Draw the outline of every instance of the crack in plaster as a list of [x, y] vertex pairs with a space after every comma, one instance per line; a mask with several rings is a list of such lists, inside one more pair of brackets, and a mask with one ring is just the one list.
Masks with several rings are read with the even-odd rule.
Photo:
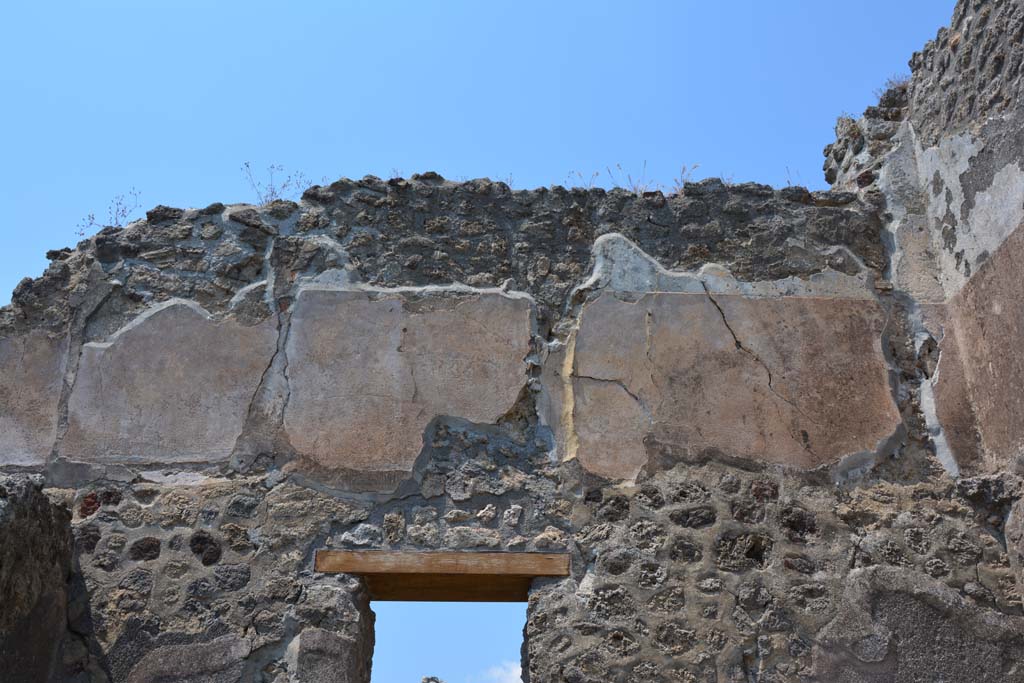
[[[619, 233], [609, 233], [599, 237], [594, 243], [594, 257], [591, 275], [575, 290], [571, 301], [576, 302], [567, 318], [565, 351], [561, 371], [563, 403], [561, 412], [565, 461], [575, 459], [578, 448], [578, 436], [576, 432], [576, 400], [573, 380], [578, 378], [615, 383], [637, 402], [652, 425], [656, 422], [649, 407], [621, 378], [602, 378], [577, 374], [575, 355], [576, 334], [580, 328], [586, 305], [604, 290], [626, 294], [703, 293], [717, 311], [737, 350], [749, 356], [765, 373], [768, 391], [802, 418], [816, 425], [822, 424], [777, 389], [775, 373], [759, 355], [742, 343], [715, 294], [742, 296], [746, 299], [825, 298], [879, 301], [867, 275], [851, 276], [829, 269], [806, 280], [791, 277], [772, 281], [745, 282], [736, 280], [726, 268], [709, 263], [696, 272], [674, 271], [665, 268], [637, 245]], [[655, 375], [656, 365], [652, 354], [653, 314], [649, 309], [644, 317], [645, 353], [653, 387], [658, 385]], [[817, 459], [819, 455], [804, 436], [805, 431], [790, 427], [790, 436], [795, 444]], [[775, 404], [780, 417], [784, 417], [780, 405]]]
[[[712, 294], [705, 281], [701, 279], [701, 284], [709, 301], [717, 311], [723, 324], [733, 339], [736, 349], [749, 355], [766, 373], [768, 391], [791, 407], [802, 417], [817, 425], [818, 421], [807, 414], [794, 402], [780, 393], [774, 386], [774, 376], [770, 367], [762, 358], [742, 343], [729, 321], [721, 306]], [[790, 436], [808, 452], [817, 458], [818, 456], [807, 440], [803, 438], [803, 432], [799, 435], [791, 432]]]
[[653, 424], [655, 421], [646, 403], [635, 393], [629, 389], [625, 382], [620, 379], [614, 378], [602, 378], [578, 374], [574, 374], [572, 378], [591, 381], [601, 383], [608, 383], [619, 387], [631, 398], [635, 401], [645, 414], [649, 422]]

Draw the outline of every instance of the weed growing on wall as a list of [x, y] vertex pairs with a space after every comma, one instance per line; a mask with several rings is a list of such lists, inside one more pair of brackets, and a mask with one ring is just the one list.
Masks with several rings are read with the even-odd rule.
[[302, 171], [286, 172], [284, 166], [277, 164], [271, 164], [266, 169], [264, 178], [258, 178], [254, 172], [251, 163], [247, 161], [242, 164], [241, 169], [243, 175], [253, 192], [259, 205], [264, 205], [277, 200], [286, 199], [297, 199], [303, 192], [314, 184]]
[[[661, 191], [667, 194], [682, 194], [685, 184], [692, 181], [694, 171], [699, 168], [699, 164], [681, 165], [679, 174], [668, 183], [658, 182], [648, 177], [646, 160], [642, 165], [640, 173], [635, 176], [618, 163], [614, 167], [606, 166], [604, 174], [607, 180], [607, 184], [610, 188], [625, 189], [639, 197], [647, 192]], [[566, 178], [566, 184], [574, 187], [578, 187], [589, 190], [601, 184], [602, 173], [598, 170], [588, 174], [573, 170]]]
[[126, 193], [115, 195], [108, 205], [107, 214], [107, 223], [102, 223], [96, 219], [96, 213], [90, 213], [78, 223], [76, 233], [79, 237], [83, 237], [104, 227], [123, 227], [128, 224], [139, 207], [139, 201], [140, 193], [133, 187]]
[[909, 87], [911, 78], [910, 74], [904, 73], [899, 73], [889, 77], [881, 87], [875, 89], [873, 92], [876, 98], [881, 99], [884, 94], [891, 90], [904, 90]]

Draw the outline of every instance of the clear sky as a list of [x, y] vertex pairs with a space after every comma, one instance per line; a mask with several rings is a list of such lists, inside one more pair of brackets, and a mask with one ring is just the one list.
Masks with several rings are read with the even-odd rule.
[[[954, 0], [730, 0], [416, 1], [322, 1], [96, 0], [73, 2], [26, 0], [5, 3], [0, 32], [0, 196], [1, 204], [0, 305], [22, 277], [41, 274], [46, 250], [75, 244], [77, 225], [92, 211], [102, 223], [112, 197], [137, 189], [142, 211], [159, 203], [182, 207], [256, 200], [239, 167], [248, 160], [257, 171], [275, 163], [314, 179], [436, 171], [450, 178], [512, 179], [514, 188], [570, 183], [598, 171], [597, 185], [611, 184], [604, 169], [619, 165], [628, 173], [670, 185], [682, 165], [700, 164], [694, 178], [720, 174], [730, 180], [823, 187], [821, 149], [832, 140], [836, 115], [862, 111], [889, 76], [907, 72], [908, 57], [949, 20]], [[448, 683], [506, 683], [500, 666], [519, 659], [523, 608], [461, 620], [422, 616], [424, 607], [383, 606], [375, 683], [416, 683], [423, 674], [447, 675]], [[447, 657], [452, 666], [439, 670], [437, 657]]]
[[45, 267], [44, 251], [74, 244], [77, 224], [92, 211], [103, 221], [111, 198], [136, 188], [142, 211], [159, 203], [182, 207], [255, 200], [238, 168], [247, 160], [258, 170], [275, 163], [314, 179], [437, 171], [450, 178], [511, 178], [516, 188], [566, 183], [571, 173], [588, 176], [619, 164], [629, 172], [669, 184], [685, 164], [700, 164], [695, 177], [718, 174], [733, 180], [822, 187], [821, 150], [832, 138], [836, 114], [862, 111], [888, 76], [907, 71], [906, 61], [950, 16], [954, 0], [707, 0], [643, 1], [323, 1], [93, 0], [76, 2], [26, 1], [5, 3], [0, 30], [1, 231], [0, 305], [23, 276], [37, 276]]
[[371, 604], [377, 618], [375, 626], [376, 644], [371, 678], [373, 683], [419, 683], [424, 676], [436, 676], [448, 683], [517, 683], [520, 679], [520, 650], [526, 618], [526, 603], [407, 603], [384, 602]]

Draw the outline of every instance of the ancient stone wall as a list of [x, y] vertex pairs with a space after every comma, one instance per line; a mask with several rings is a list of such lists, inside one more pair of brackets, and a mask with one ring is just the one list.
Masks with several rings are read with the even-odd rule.
[[[830, 192], [703, 180], [674, 195], [555, 188], [516, 192], [486, 179], [453, 185], [433, 173], [386, 181], [371, 177], [309, 189], [299, 203], [152, 209], [145, 219], [54, 252], [44, 277], [23, 281], [0, 316], [0, 468], [21, 477], [43, 475], [48, 497], [67, 508], [34, 507], [54, 539], [70, 525], [72, 573], [60, 552], [31, 572], [47, 588], [13, 592], [50, 610], [52, 681], [261, 681], [281, 683], [369, 679], [374, 615], [360, 577], [316, 573], [312, 558], [318, 549], [565, 552], [572, 559], [570, 577], [534, 581], [526, 628], [524, 675], [531, 681], [1022, 681], [1024, 526], [1018, 458], [1024, 434], [1020, 360], [1006, 349], [1024, 319], [1015, 264], [1023, 203], [1018, 89], [1020, 2], [960, 2], [952, 26], [911, 61], [915, 72], [857, 120], [843, 119], [826, 154]], [[5, 575], [16, 541], [0, 550], [0, 579]]]
[[0, 675], [11, 681], [45, 681], [62, 674], [64, 658], [74, 659], [85, 653], [80, 636], [69, 630], [69, 598], [67, 588], [72, 568], [70, 517], [65, 508], [50, 501], [43, 492], [43, 478], [38, 476], [0, 476], [0, 621]]
[[951, 24], [910, 60], [912, 78], [884, 94], [878, 106], [868, 108], [861, 120], [841, 119], [837, 127], [838, 141], [826, 149], [825, 173], [835, 187], [858, 192], [862, 200], [877, 204], [892, 246], [887, 274], [898, 292], [915, 302], [915, 336], [929, 344], [939, 341], [940, 363], [924, 388], [930, 430], [943, 457], [961, 469], [980, 473], [1019, 468], [1024, 448], [1024, 399], [1017, 389], [1024, 378], [1024, 368], [1017, 354], [1006, 352], [1007, 342], [1021, 332], [1024, 312], [1018, 264], [1024, 235], [1018, 228], [1024, 220], [1024, 114], [1021, 89], [1024, 60], [1024, 11], [1016, 0], [958, 2]]

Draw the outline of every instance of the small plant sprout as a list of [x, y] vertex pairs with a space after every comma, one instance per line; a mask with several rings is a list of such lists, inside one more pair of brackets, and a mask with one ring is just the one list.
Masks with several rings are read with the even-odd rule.
[[600, 174], [599, 170], [594, 172], [588, 176], [585, 176], [581, 171], [573, 171], [567, 177], [566, 184], [575, 187], [579, 187], [588, 190], [593, 189]]
[[694, 171], [699, 168], [699, 164], [695, 164], [689, 165], [683, 164], [677, 177], [673, 179], [670, 193], [676, 195], [681, 195], [686, 184], [692, 181]]
[[613, 187], [626, 189], [639, 196], [647, 192], [656, 190], [661, 188], [658, 184], [647, 178], [647, 163], [645, 159], [642, 165], [641, 173], [635, 180], [631, 173], [624, 171], [620, 163], [615, 165], [615, 172], [610, 167], [606, 167], [607, 174], [612, 181]]
[[[787, 166], [785, 167], [786, 179], [786, 187], [802, 186], [801, 177], [799, 171], [791, 172], [790, 168]], [[794, 184], [794, 178], [796, 182]]]
[[899, 73], [888, 77], [882, 86], [874, 90], [874, 94], [876, 98], [880, 99], [884, 94], [890, 90], [898, 90], [905, 89], [910, 85], [911, 75], [904, 73]]
[[[606, 174], [612, 188], [626, 189], [639, 197], [648, 192], [659, 191], [672, 195], [682, 194], [686, 183], [691, 182], [694, 171], [699, 168], [699, 164], [682, 165], [678, 175], [667, 185], [647, 177], [647, 162], [644, 161], [639, 175], [635, 177], [620, 164], [605, 169]], [[595, 171], [588, 176], [576, 170], [567, 176], [566, 184], [588, 190], [592, 189], [598, 185], [598, 181], [602, 175], [600, 171]]]
[[255, 195], [258, 204], [263, 205], [282, 199], [294, 199], [298, 197], [313, 184], [302, 172], [285, 173], [284, 165], [272, 164], [267, 167], [265, 180], [260, 180], [254, 173], [250, 162], [245, 161], [240, 169]]
[[76, 233], [80, 238], [106, 227], [122, 228], [129, 223], [134, 213], [138, 210], [140, 193], [133, 187], [126, 193], [118, 194], [113, 197], [108, 205], [106, 223], [102, 223], [96, 219], [96, 214], [91, 212], [77, 224]]

